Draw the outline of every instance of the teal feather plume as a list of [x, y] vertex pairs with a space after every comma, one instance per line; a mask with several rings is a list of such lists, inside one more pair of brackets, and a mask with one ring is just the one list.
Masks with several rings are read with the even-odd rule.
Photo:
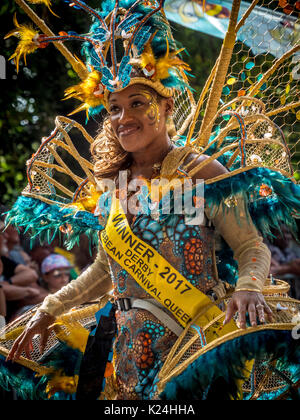
[[71, 229], [67, 235], [66, 244], [69, 250], [79, 243], [80, 236], [84, 234], [88, 236], [90, 240], [90, 244], [94, 245], [98, 244], [98, 232], [105, 228], [99, 222], [97, 217], [90, 213], [76, 210], [57, 205], [49, 205], [39, 200], [24, 196], [20, 196], [12, 208], [8, 213], [6, 222], [17, 227], [24, 227], [26, 232], [30, 231], [32, 243], [37, 236], [43, 242], [51, 242], [57, 235], [61, 235], [61, 229], [70, 225]]
[[64, 343], [60, 342], [58, 346], [49, 354], [39, 361], [39, 364], [46, 368], [54, 369], [50, 374], [39, 377], [35, 372], [28, 368], [24, 367], [18, 363], [6, 362], [4, 357], [0, 355], [0, 386], [7, 391], [15, 390], [19, 398], [23, 400], [69, 400], [73, 398], [72, 395], [61, 391], [56, 392], [50, 399], [46, 391], [48, 381], [58, 372], [64, 376], [72, 377], [79, 374], [81, 359], [82, 361], [82, 353], [78, 350], [73, 349]]
[[[182, 373], [169, 382], [160, 396], [161, 400], [186, 400], [187, 395], [191, 398], [196, 400], [209, 399], [214, 397], [214, 389], [218, 389], [218, 395], [215, 395], [219, 400], [236, 399], [238, 395], [238, 389], [236, 385], [236, 381], [245, 378], [244, 369], [245, 363], [255, 358], [262, 360], [266, 355], [272, 360], [280, 359], [284, 364], [285, 368], [290, 370], [293, 383], [299, 382], [300, 376], [299, 366], [300, 356], [300, 347], [298, 342], [292, 338], [291, 331], [269, 330], [264, 331], [256, 331], [229, 341], [202, 355], [195, 361]], [[221, 379], [222, 383], [222, 388], [216, 386]]]

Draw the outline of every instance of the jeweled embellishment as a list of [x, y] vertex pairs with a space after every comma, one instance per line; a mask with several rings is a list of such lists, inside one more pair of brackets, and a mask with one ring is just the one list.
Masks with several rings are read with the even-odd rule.
[[196, 238], [192, 238], [185, 244], [184, 248], [184, 252], [185, 264], [188, 271], [192, 274], [199, 275], [202, 273], [204, 264], [204, 257], [203, 253], [204, 249], [203, 243], [200, 239]]

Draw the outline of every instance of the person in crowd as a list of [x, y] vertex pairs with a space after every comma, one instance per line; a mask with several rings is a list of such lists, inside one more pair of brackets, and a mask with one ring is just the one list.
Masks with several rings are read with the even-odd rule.
[[72, 268], [70, 272], [70, 278], [71, 280], [75, 280], [78, 276], [80, 272], [79, 268], [77, 266], [75, 253], [73, 248], [72, 251], [67, 250], [64, 246], [64, 236], [56, 236], [53, 240], [51, 244], [53, 248], [53, 254], [57, 254], [62, 256], [66, 259], [67, 259], [70, 264]]
[[[5, 229], [6, 237], [6, 245], [8, 249], [8, 255], [9, 259], [13, 261], [17, 264], [27, 265], [23, 255], [21, 253], [23, 250], [21, 246], [21, 242], [19, 233], [17, 229], [13, 226], [12, 225], [8, 225]], [[0, 220], [5, 223], [6, 214], [8, 210], [3, 204], [0, 204]]]
[[299, 245], [285, 227], [283, 227], [281, 235], [279, 232], [274, 232], [275, 240], [269, 244], [269, 248], [272, 254], [271, 268], [270, 270], [271, 274], [279, 278], [287, 281], [291, 286], [291, 296], [297, 299], [300, 299], [300, 247]]
[[97, 247], [90, 247], [89, 240], [88, 236], [84, 235], [81, 235], [80, 240], [78, 245], [73, 248], [74, 255], [75, 259], [74, 262], [80, 273], [84, 272], [87, 268], [93, 264], [96, 258], [97, 254]]
[[[5, 227], [6, 238], [8, 251], [8, 255], [9, 259], [13, 261], [17, 264], [28, 266], [36, 271], [36, 267], [33, 262], [29, 255], [24, 249], [22, 241], [26, 237], [22, 233], [23, 229], [21, 227], [17, 228], [10, 224]], [[6, 214], [9, 210], [4, 205], [0, 204], [0, 217], [1, 221], [5, 223]]]
[[53, 253], [54, 253], [54, 247], [50, 244], [41, 244], [37, 241], [29, 251], [30, 256], [32, 260], [36, 263], [40, 271], [42, 263], [47, 257]]
[[73, 268], [68, 260], [64, 257], [60, 255], [56, 254], [52, 254], [43, 261], [41, 267], [42, 277], [44, 286], [47, 290], [49, 294], [55, 293], [65, 286], [70, 282], [70, 275], [72, 268]]
[[[5, 326], [6, 308], [6, 301], [5, 296], [1, 282], [0, 283], [0, 331]], [[0, 275], [1, 277], [1, 272], [3, 267], [0, 259]]]
[[46, 295], [43, 290], [38, 284], [38, 274], [34, 269], [22, 264], [18, 264], [9, 258], [8, 235], [3, 221], [1, 219], [0, 224], [0, 248], [1, 272], [1, 285], [6, 299], [7, 309], [6, 319], [10, 320], [14, 313], [23, 306], [32, 305], [42, 302]]

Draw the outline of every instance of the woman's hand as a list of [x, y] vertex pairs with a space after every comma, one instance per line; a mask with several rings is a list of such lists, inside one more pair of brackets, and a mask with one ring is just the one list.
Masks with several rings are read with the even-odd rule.
[[224, 324], [229, 323], [231, 319], [232, 319], [236, 312], [238, 312], [238, 319], [241, 329], [246, 329], [246, 313], [248, 312], [250, 320], [251, 326], [253, 327], [257, 326], [257, 320], [258, 318], [261, 324], [265, 324], [265, 314], [267, 314], [269, 320], [271, 323], [273, 319], [273, 315], [272, 311], [267, 304], [263, 295], [260, 293], [253, 291], [254, 292], [246, 291], [236, 291], [233, 295], [231, 300], [227, 308]]
[[49, 327], [55, 322], [55, 317], [46, 313], [38, 312], [32, 319], [22, 334], [16, 339], [10, 352], [7, 357], [6, 361], [12, 360], [13, 361], [19, 359], [24, 350], [27, 358], [31, 358], [30, 354], [33, 348], [32, 340], [35, 335], [40, 335], [40, 351], [42, 354], [47, 343], [51, 330]]

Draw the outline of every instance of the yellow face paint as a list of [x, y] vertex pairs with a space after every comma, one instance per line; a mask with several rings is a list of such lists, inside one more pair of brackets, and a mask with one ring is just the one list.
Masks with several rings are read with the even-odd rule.
[[149, 100], [149, 107], [146, 112], [147, 117], [150, 119], [151, 123], [150, 125], [155, 125], [156, 130], [158, 130], [159, 126], [160, 118], [160, 114], [159, 105], [156, 98], [148, 91], [144, 90], [140, 92], [141, 95], [145, 97], [148, 102]]

